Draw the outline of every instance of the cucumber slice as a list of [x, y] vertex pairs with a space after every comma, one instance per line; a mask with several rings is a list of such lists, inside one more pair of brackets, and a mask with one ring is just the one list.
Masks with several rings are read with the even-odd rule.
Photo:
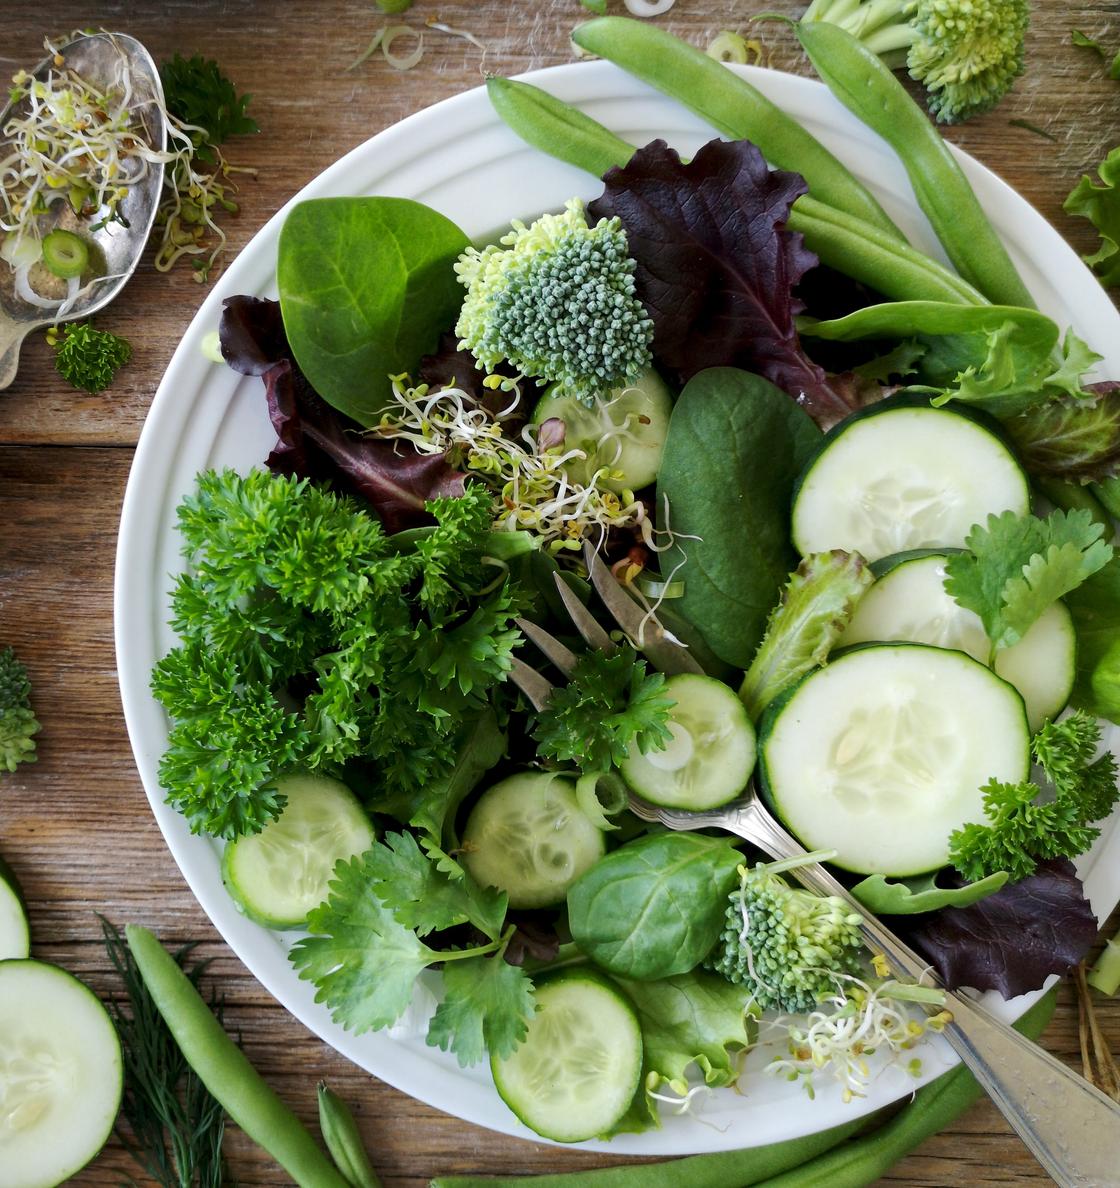
[[578, 806], [575, 781], [557, 774], [536, 772], [513, 775], [484, 791], [469, 815], [462, 837], [462, 862], [480, 886], [495, 886], [508, 894], [510, 908], [540, 908], [562, 903], [571, 884], [605, 854], [605, 835]]
[[222, 860], [222, 876], [227, 889], [244, 914], [263, 926], [276, 929], [303, 928], [311, 911], [327, 899], [329, 884], [336, 863], [362, 853], [375, 843], [375, 831], [357, 799], [343, 782], [317, 775], [298, 773], [279, 778], [276, 789], [288, 799], [281, 816], [256, 834], [243, 836], [226, 845]]
[[984, 821], [981, 786], [992, 778], [1013, 783], [1027, 779], [1030, 768], [1030, 732], [1021, 696], [1009, 684], [964, 653], [915, 644], [877, 644], [854, 649], [811, 674], [764, 713], [760, 729], [760, 781], [765, 799], [808, 850], [836, 850], [835, 864], [858, 873], [910, 876], [939, 868], [947, 863], [950, 834], [968, 822]]
[[590, 407], [554, 386], [548, 389], [535, 408], [532, 420], [537, 425], [551, 418], [560, 418], [565, 424], [564, 450], [580, 449], [587, 457], [571, 459], [563, 465], [573, 483], [587, 485], [596, 473], [606, 468], [610, 472], [601, 477], [599, 485], [613, 491], [638, 490], [654, 482], [659, 469], [672, 409], [672, 396], [668, 386], [652, 368], [631, 386], [612, 391], [609, 396]]
[[962, 547], [973, 524], [985, 522], [989, 514], [1011, 510], [1024, 515], [1030, 508], [1028, 480], [1006, 445], [990, 430], [969, 416], [906, 401], [888, 401], [846, 419], [826, 437], [822, 449], [804, 472], [795, 491], [792, 518], [792, 539], [801, 555], [838, 549], [858, 552], [871, 561], [905, 550], [941, 546]]
[[536, 1012], [530, 1019], [525, 1041], [504, 1061], [491, 1057], [491, 1068], [498, 1093], [518, 1118], [539, 1135], [560, 1142], [579, 1142], [608, 1132], [625, 1114], [639, 1086], [643, 1058], [642, 1034], [635, 1011], [621, 992], [601, 976], [586, 970], [568, 970], [538, 984], [535, 995]]
[[97, 1155], [109, 1137], [119, 1109], [123, 1085], [123, 1069], [120, 1042], [106, 1010], [86, 986], [58, 967], [33, 960], [11, 960], [0, 963], [0, 1180], [6, 1188], [51, 1188], [66, 1181]]
[[47, 269], [55, 276], [64, 279], [79, 278], [89, 265], [90, 253], [86, 243], [78, 234], [57, 228], [44, 237], [42, 244], [42, 259]]
[[681, 674], [666, 679], [665, 694], [675, 700], [668, 725], [673, 737], [664, 749], [641, 754], [636, 747], [618, 769], [629, 787], [645, 800], [661, 806], [699, 811], [717, 807], [734, 799], [746, 788], [755, 764], [756, 742], [752, 723], [740, 699], [726, 684], [705, 675]]
[[14, 873], [4, 861], [0, 858], [0, 960], [28, 958], [30, 951], [30, 930], [25, 904], [20, 887]]
[[[901, 561], [888, 569], [867, 592], [839, 641], [839, 647], [873, 641], [906, 641], [962, 651], [984, 664], [989, 659], [990, 645], [978, 615], [958, 605], [944, 589], [946, 555], [934, 553]], [[1019, 643], [996, 653], [994, 671], [1018, 689], [1026, 704], [1028, 720], [1033, 732], [1064, 708], [1071, 693], [1075, 676], [1076, 643], [1072, 619], [1063, 603], [1054, 603], [1030, 628]]]

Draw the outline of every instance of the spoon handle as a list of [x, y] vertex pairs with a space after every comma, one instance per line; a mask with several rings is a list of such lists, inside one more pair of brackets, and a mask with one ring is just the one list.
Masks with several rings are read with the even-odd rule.
[[10, 320], [0, 310], [0, 390], [7, 388], [14, 381], [18, 367], [20, 348], [28, 329], [26, 325]]
[[[1112, 1188], [1120, 1185], [1120, 1106], [1044, 1050], [991, 1014], [977, 1001], [946, 990], [944, 1007], [953, 1015], [942, 1034], [1051, 1177], [1063, 1188]], [[929, 963], [911, 950], [865, 908], [819, 864], [811, 863], [787, 872], [815, 893], [838, 896], [858, 910], [864, 921], [863, 932], [869, 948], [882, 953], [896, 974], [916, 981], [932, 979]], [[785, 859], [805, 854], [804, 848], [775, 821], [756, 800], [724, 815], [724, 827], [755, 844], [776, 859]]]

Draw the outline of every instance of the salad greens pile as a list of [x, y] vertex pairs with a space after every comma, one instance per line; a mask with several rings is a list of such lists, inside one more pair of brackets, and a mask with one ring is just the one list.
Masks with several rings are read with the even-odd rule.
[[[1114, 385], [1087, 381], [1098, 357], [1073, 333], [1032, 308], [998, 304], [908, 247], [884, 213], [882, 225], [828, 205], [797, 172], [772, 168], [750, 139], [709, 142], [687, 163], [661, 141], [636, 150], [528, 86], [502, 92], [503, 115], [541, 143], [543, 126], [567, 131], [558, 153], [569, 160], [617, 160], [594, 201], [549, 213], [477, 248], [444, 216], [415, 202], [386, 198], [315, 200], [297, 205], [282, 229], [276, 301], [235, 297], [225, 304], [220, 346], [229, 365], [260, 380], [277, 439], [263, 469], [204, 473], [178, 511], [187, 567], [171, 592], [178, 645], [155, 667], [153, 689], [173, 721], [160, 772], [169, 799], [197, 831], [226, 840], [223, 874], [232, 895], [255, 918], [301, 930], [290, 957], [335, 1020], [354, 1031], [415, 1025], [417, 985], [435, 994], [419, 1029], [464, 1066], [488, 1058], [502, 1097], [546, 1137], [578, 1139], [657, 1125], [658, 1102], [689, 1108], [699, 1088], [734, 1084], [763, 1010], [806, 1011], [782, 1026], [772, 1070], [812, 1090], [820, 1073], [837, 1080], [846, 1098], [866, 1092], [874, 1049], [916, 1074], [921, 1062], [909, 1052], [925, 1030], [943, 1026], [943, 991], [890, 978], [882, 958], [861, 947], [861, 915], [783, 878], [797, 863], [766, 866], [741, 841], [718, 832], [672, 832], [626, 811], [628, 794], [676, 809], [712, 806], [703, 798], [718, 778], [728, 795], [747, 790], [756, 752], [767, 805], [790, 826], [782, 747], [798, 755], [823, 738], [824, 760], [798, 770], [796, 794], [878, 842], [874, 859], [859, 856], [838, 831], [811, 859], [834, 862], [867, 908], [889, 915], [950, 988], [1035, 989], [1091, 944], [1096, 923], [1071, 862], [1094, 838], [1118, 796], [1112, 755], [1100, 757], [1098, 713], [1120, 722], [1120, 574], [1102, 501], [1120, 456]], [[995, 736], [980, 738], [981, 768], [961, 767], [967, 741], [907, 684], [937, 656], [991, 712]], [[681, 642], [689, 671], [660, 672], [640, 629], [624, 638], [593, 597], [582, 549], [590, 543], [663, 641]], [[859, 609], [906, 573], [906, 583], [935, 579], [912, 603], [932, 622], [843, 644]], [[889, 472], [849, 514], [893, 541], [907, 527], [897, 556], [846, 540], [845, 498], [867, 469], [921, 454], [916, 478]], [[812, 694], [856, 662], [881, 665], [877, 709]], [[818, 154], [810, 165], [858, 209], [868, 209], [842, 165]], [[943, 870], [893, 854], [907, 834], [930, 836]], [[600, 621], [602, 645], [582, 648], [571, 632], [575, 600]], [[825, 275], [801, 234], [789, 228], [801, 211], [833, 266]], [[1027, 692], [1048, 683], [1044, 714], [1027, 726]], [[1022, 286], [1004, 252], [993, 287]], [[544, 673], [533, 673], [526, 635], [541, 643]], [[1058, 506], [1032, 515], [1033, 484]], [[1040, 637], [1058, 658], [1039, 676]], [[944, 528], [964, 500], [969, 519]]]

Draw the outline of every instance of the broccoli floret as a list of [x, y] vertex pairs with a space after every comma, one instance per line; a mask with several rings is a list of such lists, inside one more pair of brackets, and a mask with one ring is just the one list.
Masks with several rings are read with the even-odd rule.
[[545, 215], [528, 227], [519, 222], [495, 245], [465, 251], [454, 268], [467, 293], [456, 328], [460, 349], [468, 349], [483, 367], [491, 371], [504, 359], [526, 376], [557, 383], [588, 404], [601, 394], [636, 380], [649, 367], [653, 324], [635, 294], [635, 268], [619, 218], [600, 220], [593, 228], [588, 225], [581, 200], [572, 199], [562, 215]]
[[1029, 0], [813, 0], [801, 21], [827, 21], [845, 29], [894, 68], [906, 65], [912, 78], [926, 86], [929, 110], [943, 123], [959, 122], [994, 108], [1024, 69], [1024, 40], [1030, 17]]
[[860, 932], [861, 917], [837, 896], [824, 897], [791, 886], [780, 876], [781, 872], [820, 857], [816, 855], [781, 862], [740, 867], [741, 886], [731, 894], [722, 938], [705, 964], [732, 982], [747, 987], [758, 1007], [800, 1014], [815, 1009], [821, 999], [836, 992], [836, 975], [856, 975], [864, 966], [863, 941]]
[[12, 647], [0, 648], [0, 770], [14, 771], [20, 762], [33, 762], [36, 757], [36, 745], [32, 736], [41, 728], [30, 707], [30, 683], [25, 666], [16, 658]]
[[110, 386], [118, 369], [128, 362], [133, 350], [127, 341], [107, 331], [96, 330], [89, 321], [68, 326], [64, 336], [60, 338], [56, 330], [48, 331], [48, 342], [56, 348], [56, 367], [60, 374], [76, 388], [97, 394]]

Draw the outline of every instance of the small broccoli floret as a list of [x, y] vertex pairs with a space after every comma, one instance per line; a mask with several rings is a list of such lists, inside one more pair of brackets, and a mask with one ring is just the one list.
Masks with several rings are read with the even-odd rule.
[[11, 647], [0, 648], [0, 769], [13, 772], [20, 762], [34, 762], [36, 745], [32, 736], [41, 728], [30, 707], [30, 684], [25, 667], [16, 657]]
[[635, 294], [635, 265], [629, 254], [626, 236], [617, 217], [588, 226], [582, 202], [573, 198], [562, 215], [545, 215], [528, 227], [517, 221], [499, 244], [466, 251], [454, 267], [467, 292], [456, 328], [461, 347], [470, 350], [482, 367], [492, 370], [504, 359], [526, 376], [557, 383], [589, 404], [599, 395], [636, 380], [649, 366], [653, 325]]
[[823, 897], [789, 885], [779, 874], [809, 861], [819, 860], [820, 855], [740, 868], [741, 887], [731, 894], [724, 934], [705, 964], [734, 983], [746, 986], [760, 1008], [799, 1014], [813, 1010], [823, 998], [836, 992], [836, 975], [853, 975], [864, 968], [863, 942], [859, 929], [863, 919], [838, 897]]
[[1024, 39], [1030, 20], [1029, 0], [813, 0], [801, 21], [825, 21], [842, 27], [895, 68], [906, 64], [911, 76], [926, 87], [929, 110], [942, 122], [959, 122], [994, 108], [1024, 68]]
[[48, 332], [48, 341], [57, 348], [56, 367], [60, 374], [76, 388], [97, 394], [110, 386], [118, 369], [131, 359], [132, 349], [127, 341], [107, 331], [96, 330], [89, 321], [69, 326], [60, 340], [56, 331]]

